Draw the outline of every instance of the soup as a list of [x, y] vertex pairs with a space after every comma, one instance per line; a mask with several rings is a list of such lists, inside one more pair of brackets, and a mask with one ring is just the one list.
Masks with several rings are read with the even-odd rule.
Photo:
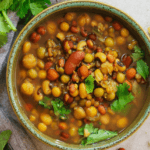
[[146, 94], [148, 71], [148, 67], [142, 59], [144, 58], [144, 54], [139, 46], [137, 41], [121, 23], [108, 16], [101, 16], [100, 14], [76, 12], [67, 12], [69, 13], [52, 16], [38, 27], [28, 38], [23, 44], [22, 51], [18, 60], [18, 64], [16, 72], [17, 91], [26, 113], [30, 121], [42, 132], [53, 138], [69, 143], [80, 144], [92, 144], [116, 136], [131, 124], [142, 108]]

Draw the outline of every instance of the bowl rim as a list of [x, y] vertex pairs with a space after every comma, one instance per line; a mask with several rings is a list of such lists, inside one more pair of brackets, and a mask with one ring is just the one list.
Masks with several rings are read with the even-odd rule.
[[[149, 50], [150, 50], [150, 39], [146, 33], [138, 23], [131, 17], [127, 14], [121, 10], [115, 7], [105, 3], [94, 0], [72, 0], [68, 1], [60, 2], [49, 7], [41, 12], [37, 15], [35, 16], [26, 24], [17, 37], [13, 45], [9, 54], [9, 57], [7, 62], [6, 79], [7, 92], [8, 94], [9, 100], [13, 109], [13, 110], [17, 117], [20, 122], [24, 127], [26, 129], [36, 138], [46, 144], [53, 147], [57, 148], [57, 147], [62, 149], [77, 150], [82, 148], [82, 150], [88, 149], [90, 150], [95, 149], [112, 147], [113, 146], [124, 141], [125, 139], [129, 137], [138, 130], [138, 129], [144, 122], [150, 113], [150, 103], [146, 110], [144, 115], [143, 118], [141, 118], [136, 127], [135, 125], [133, 130], [133, 127], [132, 130], [126, 134], [127, 135], [122, 137], [121, 139], [114, 142], [112, 142], [101, 147], [92, 148], [84, 147], [74, 148], [66, 147], [50, 141], [47, 141], [44, 137], [36, 136], [39, 135], [37, 132], [35, 136], [35, 132], [31, 129], [31, 126], [26, 122], [25, 121], [21, 114], [18, 111], [18, 109], [16, 105], [15, 104], [15, 100], [13, 96], [13, 93], [11, 93], [11, 87], [13, 86], [11, 83], [11, 79], [12, 75], [11, 70], [12, 72], [12, 66], [10, 69], [10, 64], [15, 60], [11, 60], [13, 52], [13, 51], [15, 48], [16, 43], [18, 42], [20, 37], [22, 34], [31, 23], [42, 14], [47, 12], [49, 10], [62, 5], [65, 5], [73, 3], [79, 4], [85, 3], [96, 4], [110, 8], [117, 12], [115, 12], [116, 15], [118, 11], [119, 12], [123, 15], [127, 17], [131, 22], [135, 23], [135, 26], [137, 26], [142, 34], [143, 40], [144, 38], [145, 43]], [[60, 9], [60, 10], [65, 8], [64, 7]], [[38, 23], [40, 20], [39, 18]], [[18, 45], [17, 48], [15, 49], [18, 49]], [[133, 23], [132, 26], [134, 26]], [[83, 6], [85, 6], [84, 4]], [[75, 7], [74, 5], [73, 7]], [[52, 12], [53, 14], [53, 11]]]

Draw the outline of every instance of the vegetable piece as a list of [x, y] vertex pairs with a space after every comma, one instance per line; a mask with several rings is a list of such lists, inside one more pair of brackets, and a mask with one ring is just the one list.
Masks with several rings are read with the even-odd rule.
[[39, 105], [41, 105], [45, 108], [51, 109], [50, 105], [51, 105], [50, 101], [51, 103], [51, 99], [48, 97], [44, 96], [44, 98], [43, 99], [39, 101]]
[[132, 58], [129, 56], [124, 55], [122, 61], [123, 63], [126, 67], [127, 68], [131, 65], [132, 61]]
[[62, 101], [58, 98], [57, 98], [53, 101], [51, 101], [52, 107], [53, 105], [54, 112], [56, 116], [60, 116], [60, 118], [65, 117], [65, 115], [71, 113], [71, 110], [65, 108], [63, 101]]
[[144, 58], [144, 53], [141, 49], [141, 48], [136, 45], [134, 47], [134, 54], [133, 52], [131, 56], [133, 59], [133, 61], [137, 61], [143, 58]]
[[9, 139], [12, 133], [10, 130], [4, 130], [6, 131], [2, 131], [0, 134], [0, 149], [3, 150]]
[[127, 79], [131, 80], [132, 79], [134, 78], [136, 74], [136, 70], [133, 68], [131, 68], [127, 70], [126, 73]]
[[47, 73], [47, 77], [50, 81], [54, 81], [58, 79], [59, 75], [55, 69], [48, 69]]
[[33, 107], [33, 105], [29, 103], [27, 103], [26, 105], [25, 103], [25, 108], [27, 111], [31, 111], [31, 110]]
[[7, 34], [3, 32], [0, 32], [0, 47], [1, 47], [7, 43]]
[[94, 78], [91, 76], [93, 75], [89, 75], [85, 80], [85, 82], [86, 90], [88, 94], [93, 92], [94, 86]]
[[81, 144], [84, 145], [86, 145], [101, 141], [115, 136], [118, 135], [117, 132], [110, 131], [106, 130], [98, 130], [98, 128], [94, 128], [93, 125], [94, 124], [87, 124], [83, 127], [79, 128], [78, 132], [80, 136], [81, 135], [84, 135], [84, 131], [86, 130], [90, 133], [88, 137], [82, 140]]
[[137, 71], [145, 80], [149, 75], [149, 68], [146, 63], [142, 60], [138, 60], [137, 63]]
[[85, 53], [81, 51], [75, 51], [77, 52], [73, 52], [69, 57], [65, 64], [65, 68], [64, 66], [65, 70], [65, 73], [69, 75], [73, 73], [73, 72], [83, 59], [84, 59]]
[[134, 99], [134, 96], [130, 93], [128, 91], [129, 87], [130, 89], [129, 85], [126, 84], [128, 83], [122, 83], [124, 84], [119, 84], [119, 86], [117, 86], [118, 90], [117, 91], [118, 100], [116, 100], [112, 103], [111, 108], [113, 111], [120, 111], [124, 109], [124, 107]]

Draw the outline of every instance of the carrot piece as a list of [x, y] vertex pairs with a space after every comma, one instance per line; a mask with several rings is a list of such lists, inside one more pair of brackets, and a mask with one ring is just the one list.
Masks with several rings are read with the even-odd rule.
[[130, 80], [134, 78], [136, 74], [136, 70], [133, 68], [131, 68], [127, 70], [126, 73], [127, 79]]
[[127, 68], [131, 65], [132, 61], [132, 58], [129, 56], [124, 55], [122, 61], [126, 67]]
[[126, 83], [130, 86], [128, 90], [128, 91], [132, 91], [132, 86], [131, 82], [130, 82], [127, 80], [125, 80], [125, 84]]
[[33, 107], [33, 105], [29, 103], [25, 104], [25, 107], [26, 111], [31, 111]]
[[107, 58], [110, 63], [113, 63], [115, 59], [113, 55], [109, 54], [108, 53]]
[[113, 26], [115, 30], [119, 31], [122, 27], [122, 26], [118, 21], [114, 21], [112, 24], [112, 26]]

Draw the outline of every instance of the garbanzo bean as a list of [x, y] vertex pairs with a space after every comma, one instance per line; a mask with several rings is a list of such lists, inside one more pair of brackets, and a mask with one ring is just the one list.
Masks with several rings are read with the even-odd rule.
[[51, 21], [52, 22], [48, 22], [47, 26], [47, 30], [49, 34], [55, 34], [57, 26], [56, 23]]
[[24, 54], [25, 53], [26, 53], [30, 51], [31, 47], [31, 42], [27, 41], [26, 41], [23, 46], [23, 50], [22, 48]]
[[89, 100], [87, 100], [85, 104], [87, 106], [85, 107], [90, 107], [91, 105], [91, 101]]
[[38, 59], [37, 60], [37, 65], [40, 69], [44, 69], [45, 64], [44, 63], [42, 60]]
[[66, 84], [67, 83], [70, 81], [70, 76], [66, 75], [62, 75], [61, 77], [61, 81]]
[[103, 76], [102, 71], [101, 73], [100, 69], [96, 69], [94, 72], [95, 79], [97, 82], [101, 82], [99, 81], [103, 80], [104, 77]]
[[31, 122], [34, 122], [36, 119], [37, 118], [33, 115], [29, 115], [31, 116], [29, 118]]
[[94, 91], [95, 98], [96, 97], [102, 97], [104, 94], [104, 89], [102, 88], [96, 88]]
[[92, 54], [87, 53], [85, 56], [84, 61], [87, 63], [91, 63], [92, 62], [94, 58]]
[[31, 79], [35, 79], [37, 76], [37, 71], [35, 69], [32, 69], [28, 70], [27, 74]]
[[86, 117], [86, 114], [83, 108], [81, 107], [74, 107], [74, 117], [77, 119], [82, 119]]
[[33, 94], [34, 89], [33, 84], [29, 83], [31, 82], [25, 82], [27, 83], [23, 83], [21, 86], [21, 92], [24, 94], [29, 96]]
[[85, 12], [84, 14], [82, 14], [78, 17], [77, 21], [80, 27], [81, 26], [88, 25], [90, 22], [91, 18], [89, 16], [89, 14], [88, 16]]
[[90, 117], [93, 117], [97, 115], [97, 109], [93, 106], [92, 106], [86, 109], [86, 115]]
[[110, 101], [114, 100], [115, 96], [115, 92], [113, 92], [108, 94], [107, 95], [106, 100]]
[[81, 120], [78, 120], [77, 122], [77, 126], [81, 127], [83, 123]]
[[76, 16], [76, 13], [70, 12], [65, 15], [65, 19], [68, 21], [72, 21]]
[[113, 38], [109, 37], [108, 36], [105, 40], [105, 46], [109, 47], [113, 47], [114, 46], [114, 42]]
[[117, 77], [116, 78], [119, 83], [123, 83], [125, 79], [125, 74], [119, 72], [118, 74], [117, 72]]
[[120, 128], [125, 128], [128, 124], [128, 119], [125, 117], [120, 118], [117, 122], [117, 127]]
[[27, 75], [27, 74], [26, 70], [22, 69], [21, 71], [20, 69], [19, 75], [21, 79], [25, 79]]
[[60, 29], [65, 32], [67, 32], [69, 29], [69, 24], [66, 22], [62, 22], [60, 25]]
[[39, 123], [38, 125], [38, 129], [42, 132], [45, 132], [47, 130], [47, 126], [43, 123]]
[[93, 27], [98, 26], [98, 23], [94, 20], [91, 21], [91, 26]]
[[47, 75], [47, 72], [44, 70], [39, 70], [38, 75], [39, 78], [41, 79], [45, 79]]
[[125, 37], [129, 36], [129, 32], [126, 28], [122, 28], [121, 31], [121, 36]]
[[71, 136], [76, 136], [78, 132], [76, 131], [78, 131], [77, 127], [71, 127], [69, 130], [70, 137]]
[[39, 117], [39, 114], [37, 110], [36, 109], [32, 109], [31, 114], [37, 118]]
[[46, 125], [50, 125], [52, 123], [52, 119], [50, 115], [45, 113], [42, 113], [40, 116], [41, 121]]
[[61, 91], [59, 87], [53, 87], [52, 91], [52, 95], [55, 97], [59, 97], [61, 95]]
[[36, 59], [33, 54], [28, 54], [24, 56], [22, 60], [23, 65], [26, 69], [30, 69], [35, 67], [37, 63]]
[[110, 121], [110, 117], [107, 113], [103, 115], [100, 115], [100, 122], [105, 125], [108, 125]]
[[87, 93], [85, 84], [84, 83], [80, 83], [79, 88], [79, 94], [81, 98], [86, 98], [87, 97]]
[[37, 49], [37, 56], [41, 59], [43, 59], [45, 56], [46, 49], [43, 47], [41, 47]]
[[116, 43], [119, 45], [121, 45], [125, 44], [126, 40], [124, 37], [120, 36], [119, 35], [116, 39]]

